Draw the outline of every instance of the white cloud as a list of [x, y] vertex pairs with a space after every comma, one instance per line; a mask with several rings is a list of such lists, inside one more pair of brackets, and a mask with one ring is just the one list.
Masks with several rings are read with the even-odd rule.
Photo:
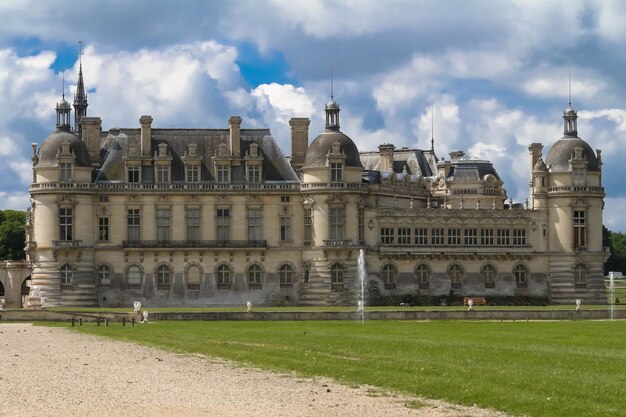
[[20, 158], [9, 163], [9, 166], [19, 178], [21, 183], [25, 186], [28, 186], [32, 181], [32, 162]]
[[30, 205], [30, 201], [29, 196], [27, 192], [16, 192], [12, 193], [0, 191], [0, 210], [9, 209], [22, 210], [26, 210]]
[[14, 154], [16, 151], [16, 146], [13, 140], [6, 136], [2, 137], [0, 137], [0, 156], [6, 156]]
[[626, 206], [626, 197], [605, 197], [605, 206], [603, 214], [604, 217], [603, 222], [606, 227], [612, 231], [626, 233], [626, 216], [622, 215]]
[[622, 109], [613, 108], [609, 109], [605, 109], [593, 111], [581, 111], [577, 113], [581, 119], [592, 119], [605, 118], [614, 123], [617, 132], [626, 132], [626, 110]]

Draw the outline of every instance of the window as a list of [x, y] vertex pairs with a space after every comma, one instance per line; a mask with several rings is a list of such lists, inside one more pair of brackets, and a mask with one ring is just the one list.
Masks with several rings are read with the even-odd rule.
[[261, 283], [262, 271], [260, 264], [253, 264], [248, 268], [247, 275], [249, 289], [254, 290], [260, 290], [262, 287]]
[[261, 168], [260, 164], [256, 163], [248, 163], [247, 165], [248, 181], [250, 183], [260, 183], [261, 181]]
[[416, 245], [427, 245], [428, 243], [428, 229], [426, 228], [415, 228], [414, 233], [415, 231], [415, 239], [414, 241]]
[[586, 288], [587, 276], [587, 269], [585, 265], [583, 264], [577, 264], [574, 271], [575, 277], [575, 288]]
[[159, 183], [169, 183], [170, 181], [170, 166], [166, 165], [157, 165], [156, 168], [156, 182]]
[[509, 231], [508, 229], [497, 229], [497, 237], [496, 244], [500, 246], [508, 246], [510, 241], [509, 236], [510, 236]]
[[60, 279], [61, 289], [71, 289], [71, 288], [73, 281], [73, 270], [71, 266], [72, 265], [66, 264], [61, 267], [60, 272]]
[[330, 240], [343, 240], [344, 238], [343, 230], [344, 224], [344, 209], [339, 207], [332, 207], [329, 209], [330, 213], [330, 223], [329, 221], [330, 229]]
[[59, 240], [64, 241], [69, 241], [73, 240], [73, 208], [59, 208], [59, 221], [60, 231]]
[[492, 229], [488, 229], [484, 228], [482, 229], [481, 230], [481, 245], [490, 246], [492, 246], [494, 242], [494, 230]]
[[171, 272], [169, 266], [165, 265], [160, 265], [157, 269], [157, 286], [158, 290], [170, 290], [170, 280]]
[[226, 264], [221, 264], [217, 269], [217, 281], [218, 289], [223, 290], [230, 290], [231, 272], [230, 267]]
[[522, 246], [526, 245], [526, 230], [524, 229], [513, 229], [513, 245], [516, 246]]
[[280, 202], [283, 203], [290, 203], [290, 196], [287, 196], [283, 195], [281, 196], [280, 197]]
[[127, 214], [127, 237], [128, 241], [137, 242], [140, 240], [140, 209], [128, 209]]
[[71, 163], [61, 162], [63, 163], [59, 163], [59, 177], [60, 181], [71, 181], [72, 179], [72, 163]]
[[418, 284], [420, 289], [428, 289], [429, 287], [429, 280], [431, 273], [430, 269], [427, 265], [422, 263], [418, 265], [416, 269], [416, 273]]
[[365, 209], [361, 207], [360, 206], [357, 210], [358, 230], [358, 237], [359, 243], [364, 243], [365, 241]]
[[98, 241], [109, 241], [109, 218], [107, 217], [100, 217], [99, 220], [98, 237]]
[[454, 289], [458, 289], [462, 288], [462, 283], [463, 271], [460, 265], [458, 264], [454, 264], [449, 267], [448, 273], [451, 283], [451, 288]]
[[292, 240], [291, 223], [291, 217], [285, 216], [281, 216], [280, 219], [280, 241], [283, 242], [291, 242]]
[[344, 292], [344, 269], [342, 265], [338, 264], [334, 264], [331, 268], [331, 292]]
[[200, 182], [200, 165], [195, 164], [191, 164], [186, 166], [186, 174], [187, 182], [190, 183], [196, 183]]
[[473, 228], [469, 228], [464, 230], [465, 234], [464, 239], [464, 244], [470, 246], [474, 246], [478, 244], [477, 231], [477, 229]]
[[141, 286], [142, 275], [140, 267], [136, 265], [130, 265], [127, 270], [127, 281], [128, 289], [139, 289]]
[[518, 289], [519, 288], [526, 288], [527, 286], [527, 270], [526, 266], [522, 264], [518, 264], [514, 269], [513, 273], [517, 284]]
[[384, 227], [380, 229], [380, 238], [381, 244], [394, 244], [394, 228]]
[[100, 195], [99, 198], [98, 197], [100, 203], [105, 203], [109, 202], [109, 197], [104, 195]]
[[187, 290], [192, 291], [196, 291], [200, 289], [201, 272], [200, 268], [196, 265], [191, 265], [187, 268], [186, 281]]
[[305, 208], [304, 211], [304, 242], [303, 242], [305, 246], [310, 246], [312, 243], [313, 224], [312, 213], [312, 208]]
[[111, 282], [110, 280], [111, 274], [111, 270], [109, 266], [104, 264], [99, 266], [97, 271], [98, 281], [98, 285], [101, 287], [109, 287]]
[[229, 241], [229, 223], [230, 225], [229, 216], [229, 209], [217, 209], [217, 240], [222, 241]]
[[398, 228], [397, 233], [398, 231], [398, 244], [403, 245], [410, 245], [411, 243], [411, 229], [409, 228]]
[[261, 240], [261, 232], [262, 212], [260, 208], [248, 208], [247, 211], [248, 235], [248, 240]]
[[384, 284], [386, 289], [396, 289], [396, 269], [394, 265], [388, 263], [383, 266], [382, 272], [382, 276]]
[[573, 225], [574, 229], [574, 236], [573, 245], [574, 249], [583, 250], [586, 248], [586, 224], [585, 211], [581, 210], [575, 210], [574, 213]]
[[485, 288], [494, 288], [495, 286], [495, 278], [496, 272], [495, 267], [491, 264], [486, 264], [482, 267], [481, 272], [481, 274], [484, 280]]
[[448, 245], [460, 245], [461, 243], [461, 229], [459, 228], [449, 228], [448, 231]]
[[284, 264], [280, 267], [279, 271], [280, 285], [281, 288], [292, 288], [293, 284], [293, 270], [290, 264]]
[[128, 183], [139, 183], [140, 181], [140, 166], [136, 165], [131, 165], [127, 167], [127, 171]]
[[432, 228], [431, 231], [431, 238], [432, 242], [430, 242], [434, 245], [443, 245], [444, 243], [444, 229], [442, 228]]
[[339, 182], [343, 181], [343, 164], [341, 163], [330, 163], [331, 182]]
[[170, 237], [170, 208], [157, 208], [157, 240], [160, 242], [168, 241]]
[[574, 168], [572, 169], [573, 179], [573, 185], [576, 186], [584, 186], [585, 184], [585, 177], [586, 171], [585, 173], [585, 168]]
[[198, 241], [200, 238], [200, 208], [187, 208], [186, 213], [187, 235], [187, 241]]
[[216, 167], [216, 174], [217, 182], [222, 183], [226, 183], [230, 182], [230, 168], [228, 164], [217, 164]]

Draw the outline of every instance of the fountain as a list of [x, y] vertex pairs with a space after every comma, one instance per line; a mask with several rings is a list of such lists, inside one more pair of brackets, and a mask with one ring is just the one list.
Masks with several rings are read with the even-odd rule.
[[358, 307], [357, 312], [360, 313], [361, 321], [362, 325], [364, 323], [365, 313], [365, 281], [367, 274], [366, 268], [365, 267], [364, 250], [360, 249], [358, 260], [358, 274], [360, 286], [360, 290], [358, 295], [357, 306]]
[[609, 305], [609, 318], [610, 320], [614, 320], [615, 299], [615, 285], [614, 281], [615, 277], [615, 273], [613, 272], [609, 272], [609, 301], [608, 299]]

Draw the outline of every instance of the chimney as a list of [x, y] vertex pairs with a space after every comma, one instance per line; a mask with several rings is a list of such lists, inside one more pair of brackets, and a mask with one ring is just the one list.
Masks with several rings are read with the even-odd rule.
[[381, 161], [380, 166], [381, 172], [393, 172], [393, 165], [395, 146], [392, 144], [382, 144], [378, 147], [380, 154]]
[[291, 127], [291, 165], [296, 170], [302, 168], [304, 165], [306, 156], [306, 152], [308, 148], [308, 131], [310, 123], [310, 119], [306, 118], [290, 118], [289, 124]]
[[229, 145], [229, 149], [231, 153], [232, 161], [232, 166], [240, 166], [241, 164], [240, 157], [241, 159], [240, 144], [240, 127], [242, 120], [242, 118], [238, 116], [231, 116], [228, 121], [230, 129]]
[[88, 150], [91, 166], [98, 167], [100, 162], [100, 145], [101, 121], [100, 117], [82, 117], [80, 121], [82, 128], [82, 139], [85, 143]]
[[151, 158], [151, 126], [153, 119], [150, 115], [142, 115], [139, 120], [141, 128], [141, 152], [142, 158]]
[[538, 160], [542, 155], [543, 144], [539, 143], [531, 143], [528, 148], [530, 155], [530, 180], [529, 184], [532, 188], [532, 181], [533, 171], [536, 164]]

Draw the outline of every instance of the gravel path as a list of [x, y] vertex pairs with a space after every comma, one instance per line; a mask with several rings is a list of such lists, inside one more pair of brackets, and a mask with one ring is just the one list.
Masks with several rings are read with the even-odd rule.
[[[374, 395], [377, 391], [367, 387], [351, 388], [337, 384], [327, 379], [305, 379], [253, 369], [238, 367], [228, 362], [205, 357], [174, 354], [146, 347], [75, 333], [65, 329], [33, 326], [29, 324], [0, 324], [0, 416], [14, 417], [27, 416], [130, 416], [134, 417], [151, 416], [356, 416], [505, 416], [499, 413], [475, 408], [460, 407], [436, 401], [385, 395]], [[404, 405], [412, 401], [420, 408], [409, 408]]]

